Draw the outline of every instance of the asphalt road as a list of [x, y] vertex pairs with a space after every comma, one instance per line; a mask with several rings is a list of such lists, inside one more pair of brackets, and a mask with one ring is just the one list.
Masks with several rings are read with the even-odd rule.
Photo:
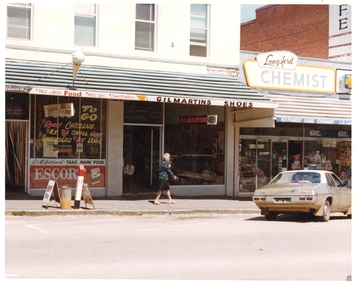
[[236, 215], [209, 215], [197, 217], [160, 215], [143, 217], [93, 216], [75, 216], [5, 217], [5, 279], [12, 281], [28, 281], [27, 278], [70, 279], [103, 279], [98, 282], [116, 279], [145, 281], [154, 280], [241, 280], [257, 281], [280, 280], [311, 281], [344, 281], [351, 272], [351, 220], [343, 216], [333, 218], [326, 223], [290, 216], [279, 216], [276, 221], [266, 221], [264, 217], [251, 214], [240, 214]]

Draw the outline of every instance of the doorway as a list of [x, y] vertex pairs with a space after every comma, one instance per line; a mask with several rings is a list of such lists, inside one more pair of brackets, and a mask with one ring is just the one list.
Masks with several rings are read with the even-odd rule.
[[161, 127], [157, 126], [142, 126], [124, 125], [124, 144], [123, 148], [124, 150], [123, 157], [125, 166], [134, 166], [134, 170], [133, 173], [124, 173], [123, 193], [139, 193], [155, 192], [157, 188], [158, 178], [158, 171], [160, 155], [162, 147], [161, 140]]
[[303, 169], [303, 162], [302, 164], [301, 159], [303, 156], [303, 141], [293, 140], [289, 140], [288, 143], [288, 170], [298, 170]]
[[13, 192], [26, 193], [26, 155], [27, 129], [28, 123], [19, 121], [5, 121], [5, 135], [6, 133], [5, 146], [6, 153], [5, 160], [5, 172], [6, 192]]
[[272, 143], [272, 168], [271, 178], [275, 177], [279, 172], [287, 170], [287, 142], [285, 141], [275, 141], [273, 142]]

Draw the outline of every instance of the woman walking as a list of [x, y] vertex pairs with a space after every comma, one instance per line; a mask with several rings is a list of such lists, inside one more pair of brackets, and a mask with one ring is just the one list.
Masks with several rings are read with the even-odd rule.
[[173, 201], [170, 194], [169, 177], [170, 175], [175, 181], [177, 178], [177, 176], [175, 176], [171, 169], [169, 162], [170, 158], [170, 154], [168, 153], [164, 153], [163, 156], [163, 160], [160, 165], [159, 167], [158, 174], [158, 192], [156, 198], [154, 202], [155, 205], [160, 205], [162, 204], [158, 201], [163, 191], [166, 191], [168, 199], [169, 199], [168, 203], [171, 204], [175, 204], [175, 203], [174, 199]]

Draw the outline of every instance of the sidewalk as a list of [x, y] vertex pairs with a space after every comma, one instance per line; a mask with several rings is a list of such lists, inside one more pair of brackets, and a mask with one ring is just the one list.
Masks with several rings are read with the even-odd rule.
[[191, 198], [181, 197], [173, 197], [177, 204], [168, 204], [165, 195], [160, 199], [161, 205], [153, 205], [155, 195], [151, 195], [147, 194], [128, 197], [107, 198], [97, 197], [92, 197], [93, 204], [86, 204], [81, 200], [79, 209], [74, 209], [74, 199], [72, 196], [71, 208], [67, 209], [62, 209], [60, 203], [56, 203], [53, 196], [48, 204], [43, 204], [43, 197], [36, 197], [18, 193], [7, 193], [5, 201], [5, 215], [37, 216], [44, 215], [126, 215], [134, 216], [147, 215], [170, 214], [177, 215], [186, 214], [191, 215], [214, 214], [239, 214], [243, 213], [260, 215], [260, 211], [250, 198], [229, 198], [223, 197], [219, 198], [213, 197], [197, 197]]

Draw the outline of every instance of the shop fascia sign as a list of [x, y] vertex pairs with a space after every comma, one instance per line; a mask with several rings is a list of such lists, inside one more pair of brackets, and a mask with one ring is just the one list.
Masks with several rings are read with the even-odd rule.
[[206, 116], [194, 116], [184, 117], [180, 117], [180, 121], [179, 119], [180, 124], [202, 124], [213, 125], [217, 125], [217, 115], [208, 115]]
[[93, 98], [102, 99], [119, 100], [140, 101], [157, 102], [162, 103], [185, 104], [191, 105], [210, 106], [222, 106], [226, 107], [247, 108], [277, 108], [278, 104], [271, 102], [257, 102], [236, 100], [202, 99], [198, 99], [193, 97], [189, 98], [185, 97], [161, 96], [141, 95], [135, 94], [108, 93], [91, 91], [69, 90], [52, 89], [44, 88], [33, 88], [28, 93], [31, 94], [57, 96], [84, 98]]
[[287, 51], [273, 51], [271, 52], [263, 53], [256, 56], [256, 60], [246, 60], [243, 65], [248, 87], [278, 90], [283, 90], [328, 93], [333, 94], [335, 89], [335, 72], [333, 68], [329, 68], [297, 64], [298, 58], [294, 53]]
[[347, 70], [337, 69], [336, 72], [336, 93], [341, 94], [350, 94], [351, 96], [352, 86], [352, 75], [351, 70]]
[[320, 124], [327, 125], [325, 124], [334, 125], [351, 125], [353, 121], [349, 120], [332, 119], [328, 118], [324, 119], [320, 118], [310, 118], [290, 117], [276, 117], [276, 122], [289, 123], [295, 123], [314, 124]]

